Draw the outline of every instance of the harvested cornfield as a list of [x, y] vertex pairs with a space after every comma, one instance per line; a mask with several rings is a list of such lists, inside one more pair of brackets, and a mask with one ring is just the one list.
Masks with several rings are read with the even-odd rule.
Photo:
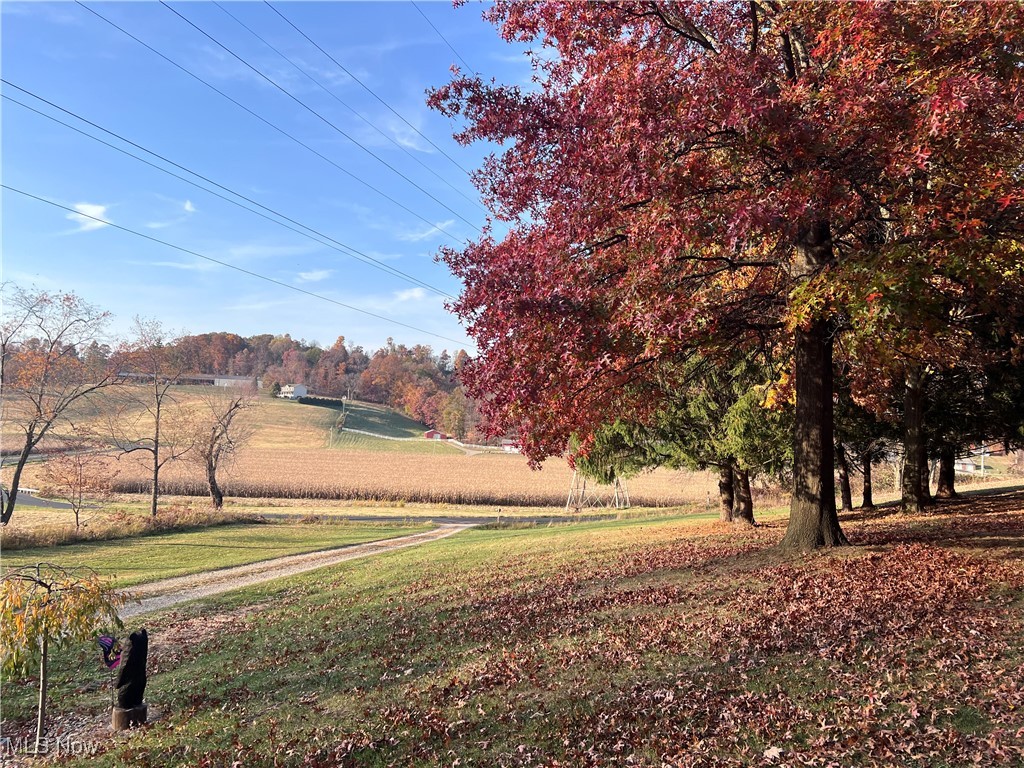
[[[245, 452], [223, 479], [222, 486], [227, 496], [242, 497], [425, 502], [432, 503], [526, 506], [565, 505], [573, 473], [562, 460], [549, 460], [539, 472], [531, 470], [522, 456], [502, 454], [460, 455], [428, 455], [369, 451], [303, 450], [253, 448]], [[715, 485], [712, 475], [659, 469], [628, 481], [628, 489], [634, 506], [672, 506], [706, 502]], [[207, 491], [200, 470], [187, 464], [168, 465], [161, 474], [162, 493], [181, 495], [204, 495]], [[132, 493], [148, 490], [148, 475], [143, 469], [123, 460], [116, 490]]]

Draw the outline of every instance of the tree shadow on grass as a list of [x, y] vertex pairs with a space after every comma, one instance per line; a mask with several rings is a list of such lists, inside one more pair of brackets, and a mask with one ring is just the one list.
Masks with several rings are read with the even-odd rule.
[[844, 529], [854, 544], [877, 547], [906, 543], [924, 543], [955, 548], [1010, 561], [1024, 561], [1024, 488], [972, 490], [962, 493], [955, 499], [938, 499], [921, 514], [902, 513], [898, 502], [864, 512], [857, 510], [841, 517]]

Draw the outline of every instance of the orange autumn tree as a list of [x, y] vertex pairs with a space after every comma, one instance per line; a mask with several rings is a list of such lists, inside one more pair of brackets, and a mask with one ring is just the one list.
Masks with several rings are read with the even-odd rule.
[[127, 602], [127, 597], [87, 568], [67, 569], [47, 562], [11, 570], [0, 578], [0, 624], [3, 628], [0, 638], [0, 668], [7, 683], [12, 676], [28, 674], [37, 662], [39, 671], [36, 749], [38, 754], [45, 732], [49, 655], [51, 648], [88, 640], [107, 623], [120, 624], [116, 610]]
[[118, 382], [118, 357], [96, 359], [83, 355], [92, 343], [103, 340], [109, 313], [100, 310], [73, 293], [60, 294], [5, 286], [3, 293], [3, 320], [0, 324], [0, 385], [2, 389], [3, 422], [20, 434], [20, 447], [0, 518], [0, 524], [7, 525], [14, 512], [23, 470], [30, 455], [56, 426], [66, 421], [76, 407], [101, 390]]

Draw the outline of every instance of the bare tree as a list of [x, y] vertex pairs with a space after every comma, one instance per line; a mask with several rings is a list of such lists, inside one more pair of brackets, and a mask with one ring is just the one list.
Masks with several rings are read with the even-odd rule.
[[159, 322], [136, 317], [134, 321], [134, 337], [124, 352], [128, 383], [120, 389], [118, 401], [108, 416], [108, 430], [113, 443], [122, 455], [143, 454], [145, 464], [151, 472], [151, 515], [157, 516], [160, 471], [167, 463], [185, 457], [195, 445], [191, 415], [179, 402], [173, 389], [185, 371], [186, 363], [176, 353], [175, 345]]
[[117, 472], [109, 463], [110, 456], [104, 452], [96, 440], [80, 433], [63, 439], [62, 453], [47, 460], [42, 475], [48, 487], [50, 496], [68, 503], [73, 511], [76, 529], [80, 528], [82, 511], [87, 503], [96, 503], [109, 499]]
[[195, 416], [195, 448], [189, 458], [205, 471], [212, 504], [215, 509], [221, 509], [223, 505], [223, 494], [217, 478], [218, 470], [251, 438], [253, 431], [251, 424], [239, 418], [244, 412], [257, 406], [256, 391], [252, 385], [243, 389], [231, 387], [227, 388], [214, 386], [200, 396], [200, 403]]
[[0, 325], [0, 385], [2, 389], [2, 417], [5, 424], [16, 428], [22, 434], [21, 447], [0, 518], [0, 524], [7, 525], [14, 512], [23, 469], [31, 453], [55, 426], [70, 415], [74, 407], [95, 393], [118, 382], [119, 366], [117, 355], [96, 365], [83, 362], [78, 352], [104, 336], [109, 313], [100, 310], [73, 293], [56, 294], [8, 285], [2, 288], [3, 310]]

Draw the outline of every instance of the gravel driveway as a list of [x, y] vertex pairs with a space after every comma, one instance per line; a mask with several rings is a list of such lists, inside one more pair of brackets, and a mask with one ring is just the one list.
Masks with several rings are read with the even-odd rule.
[[126, 619], [186, 602], [256, 584], [313, 570], [349, 560], [380, 554], [445, 538], [473, 526], [468, 524], [444, 524], [428, 532], [356, 545], [295, 555], [197, 574], [171, 578], [139, 585], [128, 590], [138, 601], [126, 605], [120, 612], [120, 618]]

